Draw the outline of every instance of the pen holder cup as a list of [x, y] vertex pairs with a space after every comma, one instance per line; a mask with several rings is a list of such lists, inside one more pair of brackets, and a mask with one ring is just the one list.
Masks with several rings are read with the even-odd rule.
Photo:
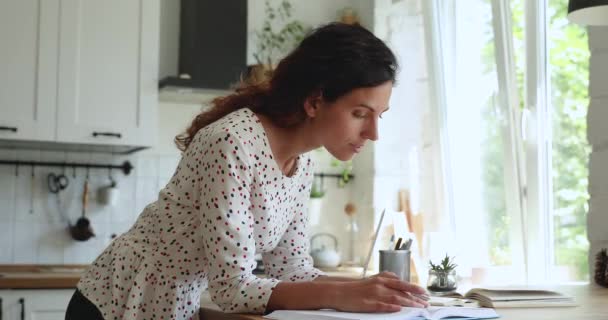
[[411, 254], [410, 250], [379, 250], [379, 268], [380, 272], [387, 271], [395, 273], [401, 280], [405, 281], [410, 282], [410, 258]]

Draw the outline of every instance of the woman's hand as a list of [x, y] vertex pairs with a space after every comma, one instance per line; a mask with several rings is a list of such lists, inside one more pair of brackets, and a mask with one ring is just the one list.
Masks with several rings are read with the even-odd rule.
[[346, 282], [334, 283], [339, 288], [334, 293], [334, 298], [331, 307], [339, 311], [358, 312], [395, 312], [401, 310], [402, 306], [413, 307], [427, 307], [428, 303], [412, 294], [426, 294], [425, 290], [418, 286], [401, 280], [393, 273], [387, 272], [383, 272], [377, 275], [361, 280]]

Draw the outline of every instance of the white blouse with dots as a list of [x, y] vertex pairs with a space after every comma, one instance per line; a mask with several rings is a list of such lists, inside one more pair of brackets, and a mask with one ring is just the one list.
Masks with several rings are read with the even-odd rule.
[[[308, 155], [301, 155], [297, 160], [295, 172], [289, 177], [283, 174], [274, 159], [262, 124], [251, 110], [245, 108], [236, 111], [202, 129], [196, 134], [167, 185], [160, 191], [158, 200], [146, 207], [132, 228], [118, 238], [97, 258], [78, 284], [78, 289], [99, 308], [105, 319], [197, 319], [201, 293], [208, 288], [213, 301], [227, 312], [264, 313], [271, 292], [280, 280], [295, 281], [311, 281], [323, 273], [312, 266], [306, 229], [307, 224], [306, 205], [313, 176], [312, 164]], [[261, 279], [251, 274], [256, 266], [255, 252], [261, 253], [268, 279]]]

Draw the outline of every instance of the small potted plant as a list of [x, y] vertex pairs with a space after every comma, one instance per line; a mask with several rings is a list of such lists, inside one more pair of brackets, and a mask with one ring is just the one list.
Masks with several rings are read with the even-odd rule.
[[445, 259], [444, 257], [439, 264], [435, 264], [431, 261], [429, 261], [430, 266], [428, 282], [427, 283], [427, 289], [432, 292], [442, 293], [453, 292], [457, 287], [456, 274], [455, 269], [457, 265], [454, 262], [454, 257], [450, 258], [446, 253]]
[[310, 196], [310, 200], [308, 209], [309, 219], [309, 224], [312, 226], [320, 224], [321, 210], [322, 212], [323, 199], [325, 192], [323, 189], [320, 179], [315, 177], [311, 188]]

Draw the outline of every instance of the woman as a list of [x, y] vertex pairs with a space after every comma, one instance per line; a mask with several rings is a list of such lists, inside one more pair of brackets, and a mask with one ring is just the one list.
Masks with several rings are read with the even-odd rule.
[[[184, 134], [175, 139], [184, 154], [168, 185], [160, 191], [158, 200], [146, 207], [132, 228], [114, 241], [96, 260], [80, 281], [67, 311], [67, 319], [197, 319], [201, 293], [208, 288], [213, 301], [226, 312], [261, 313], [279, 309], [308, 309], [331, 308], [344, 311], [367, 312], [387, 312], [400, 310], [401, 306], [427, 306], [426, 302], [414, 297], [411, 293], [423, 293], [424, 289], [399, 280], [388, 272], [362, 281], [328, 277], [312, 266], [305, 229], [307, 220], [305, 213], [314, 171], [307, 151], [325, 147], [336, 159], [349, 160], [362, 149], [367, 140], [377, 140], [378, 119], [386, 111], [397, 68], [396, 58], [384, 43], [362, 27], [331, 23], [314, 31], [290, 54], [279, 63], [268, 84], [244, 86], [231, 95], [213, 100], [213, 108], [198, 115]], [[261, 252], [269, 279], [261, 279], [251, 274], [256, 265], [253, 255]]]

